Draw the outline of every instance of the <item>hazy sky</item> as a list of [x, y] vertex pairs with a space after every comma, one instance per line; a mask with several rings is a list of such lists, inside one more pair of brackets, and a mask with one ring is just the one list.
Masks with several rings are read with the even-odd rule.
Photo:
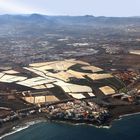
[[86, 14], [97, 16], [140, 16], [140, 0], [0, 0], [0, 14], [23, 14], [38, 13], [50, 15], [88, 15]]

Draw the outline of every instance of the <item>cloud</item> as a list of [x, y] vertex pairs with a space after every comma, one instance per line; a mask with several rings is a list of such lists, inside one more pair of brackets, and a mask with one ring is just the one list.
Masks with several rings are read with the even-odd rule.
[[37, 13], [46, 13], [46, 9], [41, 8], [38, 4], [37, 6], [37, 2], [34, 6], [33, 2], [35, 1], [31, 0], [30, 1], [30, 2], [26, 0], [21, 0], [20, 2], [16, 0], [0, 0], [0, 11], [1, 13], [5, 13], [5, 12], [7, 13], [24, 14], [22, 13], [26, 14], [39, 12]]
[[23, 14], [38, 13], [52, 15], [84, 15], [89, 14], [97, 16], [135, 16], [140, 14], [140, 10], [139, 6], [140, 4], [140, 0], [0, 0], [0, 14], [6, 13], [10, 13], [12, 14], [14, 13], [19, 14]]

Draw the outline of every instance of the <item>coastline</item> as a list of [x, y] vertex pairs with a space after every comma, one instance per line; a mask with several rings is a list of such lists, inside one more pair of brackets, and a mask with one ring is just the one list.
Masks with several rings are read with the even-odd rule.
[[[97, 128], [104, 128], [108, 129], [111, 128], [112, 124], [114, 121], [118, 121], [124, 117], [135, 115], [139, 115], [140, 113], [140, 105], [131, 105], [131, 109], [130, 107], [126, 107], [129, 108], [128, 110], [124, 107], [118, 107], [114, 109], [111, 110], [112, 115], [110, 119], [109, 119], [102, 125], [97, 125], [93, 123], [84, 121], [80, 121], [66, 120], [50, 120], [46, 117], [45, 113], [37, 114], [26, 117], [18, 120], [14, 122], [9, 122], [5, 124], [3, 125], [5, 126], [0, 127], [0, 140], [7, 136], [8, 136], [15, 133], [23, 130], [26, 129], [32, 125], [34, 125], [41, 122], [50, 122], [63, 123], [73, 125], [88, 125], [93, 126]], [[117, 112], [119, 108], [120, 110], [121, 111], [116, 113], [116, 110]], [[124, 111], [122, 114], [122, 110]]]
[[[8, 122], [3, 125], [5, 126], [0, 127], [0, 140], [5, 136], [3, 135], [7, 136], [6, 134], [10, 135], [10, 133], [12, 134], [18, 132], [19, 132], [18, 129], [21, 129], [21, 130], [19, 131], [26, 129], [26, 128], [30, 127], [30, 126], [38, 123], [47, 121], [47, 119], [42, 114], [40, 115], [36, 115], [28, 116], [28, 117], [17, 120], [14, 122]], [[20, 128], [24, 128], [22, 129]]]

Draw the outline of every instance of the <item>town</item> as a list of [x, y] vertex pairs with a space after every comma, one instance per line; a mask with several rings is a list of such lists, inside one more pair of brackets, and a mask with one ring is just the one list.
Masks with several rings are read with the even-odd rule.
[[84, 122], [90, 123], [96, 125], [101, 125], [106, 124], [113, 115], [111, 112], [115, 107], [123, 106], [140, 105], [140, 90], [132, 85], [137, 85], [140, 78], [139, 74], [135, 72], [126, 72], [112, 71], [112, 73], [107, 72], [100, 68], [99, 67], [90, 65], [88, 62], [72, 59], [67, 59], [62, 61], [54, 61], [35, 63], [30, 64], [26, 67], [15, 68], [6, 70], [0, 72], [0, 84], [1, 88], [0, 101], [0, 115], [1, 113], [0, 124], [2, 125], [7, 122], [17, 120], [23, 117], [27, 117], [33, 114], [43, 114], [49, 120], [54, 120], [75, 122]]
[[80, 123], [84, 123], [96, 126], [110, 126], [113, 120], [117, 119], [122, 115], [130, 114], [140, 112], [140, 47], [140, 38], [139, 40], [140, 33], [139, 26], [140, 18], [136, 17], [130, 18], [96, 17], [88, 15], [72, 17], [70, 16], [48, 16], [37, 14], [33, 14], [29, 15], [0, 15], [0, 135], [8, 132], [13, 128], [24, 121], [44, 119], [48, 121], [53, 121], [70, 123], [75, 124]]

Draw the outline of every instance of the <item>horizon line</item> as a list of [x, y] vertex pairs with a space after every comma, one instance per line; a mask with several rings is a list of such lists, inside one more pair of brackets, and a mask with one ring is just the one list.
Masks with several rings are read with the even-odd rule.
[[66, 17], [64, 16], [71, 17], [76, 17], [80, 16], [81, 17], [85, 16], [98, 17], [103, 17], [112, 18], [110, 17], [115, 18], [134, 18], [132, 17], [140, 18], [140, 16], [136, 15], [138, 16], [134, 15], [136, 16], [110, 16], [100, 15], [96, 16], [98, 15], [94, 16], [96, 15], [86, 14], [82, 15], [84, 14], [80, 15], [76, 15], [62, 14], [63, 15], [57, 14], [59, 15], [55, 14], [47, 14], [49, 15], [41, 13], [37, 13], [33, 12], [35, 13], [26, 13], [28, 14], [24, 13], [12, 13], [12, 14], [10, 13], [6, 13], [0, 14], [0, 16], [9, 15], [14, 16], [18, 15], [25, 16], [35, 15], [34, 14], [45, 16], [57, 16], [55, 17], [59, 16]]

